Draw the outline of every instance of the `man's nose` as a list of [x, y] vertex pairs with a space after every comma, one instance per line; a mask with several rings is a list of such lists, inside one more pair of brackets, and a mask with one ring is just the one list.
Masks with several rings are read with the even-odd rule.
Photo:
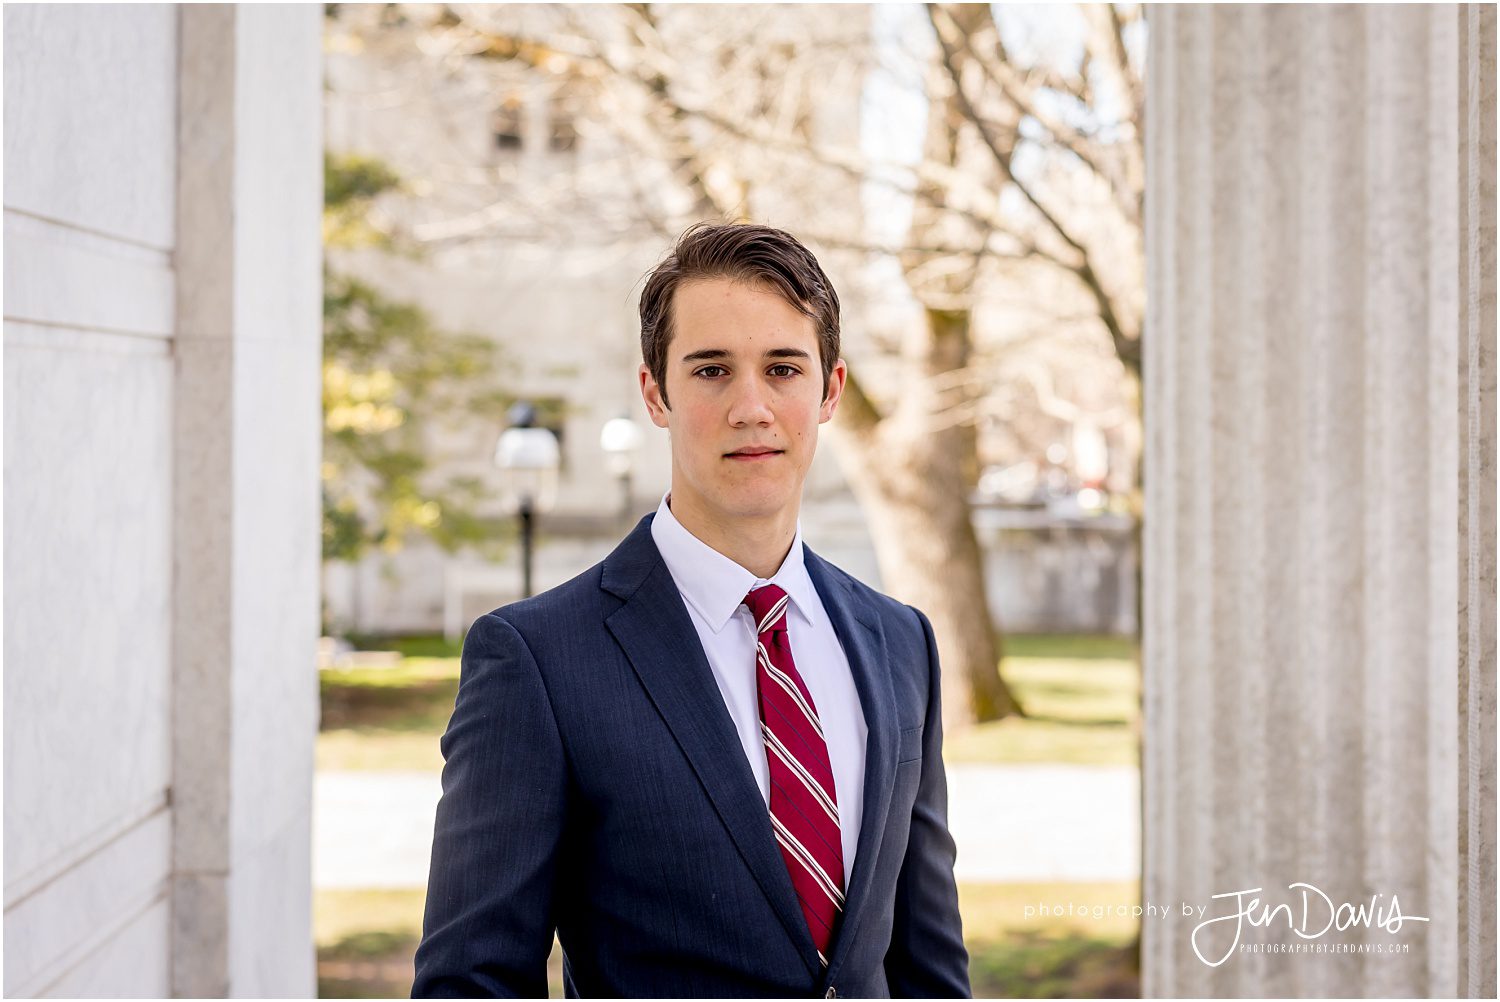
[[751, 378], [740, 380], [736, 383], [728, 417], [732, 426], [739, 427], [755, 424], [770, 424], [774, 416], [770, 404], [770, 388], [763, 385], [760, 380]]

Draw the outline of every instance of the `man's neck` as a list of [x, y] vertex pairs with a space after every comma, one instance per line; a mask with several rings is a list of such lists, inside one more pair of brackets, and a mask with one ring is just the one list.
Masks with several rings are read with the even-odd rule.
[[796, 509], [763, 518], [735, 520], [732, 526], [723, 525], [696, 508], [687, 497], [668, 496], [668, 504], [673, 516], [688, 532], [713, 549], [753, 573], [760, 579], [770, 579], [781, 567], [795, 538], [798, 514]]

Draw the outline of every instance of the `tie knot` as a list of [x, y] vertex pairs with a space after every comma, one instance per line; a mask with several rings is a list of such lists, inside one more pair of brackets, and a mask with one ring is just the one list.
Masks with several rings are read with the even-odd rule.
[[746, 597], [744, 603], [750, 610], [756, 622], [757, 635], [769, 632], [786, 632], [786, 611], [788, 597], [784, 590], [773, 584], [750, 590]]

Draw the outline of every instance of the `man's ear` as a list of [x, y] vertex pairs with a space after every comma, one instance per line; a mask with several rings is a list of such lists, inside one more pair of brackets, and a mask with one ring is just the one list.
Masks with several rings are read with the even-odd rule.
[[847, 377], [847, 365], [841, 357], [835, 363], [829, 375], [827, 392], [820, 408], [819, 423], [825, 423], [832, 419], [838, 403], [841, 398]]
[[663, 399], [661, 389], [647, 366], [643, 362], [638, 368], [638, 375], [642, 396], [653, 424], [661, 428], [668, 428], [667, 413], [669, 409]]

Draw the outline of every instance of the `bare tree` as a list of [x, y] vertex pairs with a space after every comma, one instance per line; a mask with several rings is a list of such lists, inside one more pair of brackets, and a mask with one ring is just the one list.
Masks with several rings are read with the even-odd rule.
[[[565, 218], [586, 218], [591, 237], [662, 240], [699, 218], [796, 217], [794, 230], [836, 256], [851, 272], [887, 260], [920, 319], [893, 336], [846, 344], [852, 372], [834, 431], [842, 465], [869, 519], [887, 591], [924, 609], [935, 624], [944, 668], [945, 721], [953, 727], [1019, 710], [996, 669], [998, 656], [969, 501], [977, 474], [976, 424], [995, 411], [992, 360], [979, 343], [976, 320], [995, 295], [1062, 290], [1038, 308], [1071, 327], [1080, 309], [1109, 342], [1136, 387], [1143, 316], [1141, 214], [1143, 181], [1140, 11], [1134, 7], [1065, 8], [1062, 41], [1047, 52], [1022, 30], [1004, 30], [988, 4], [930, 5], [916, 28], [879, 39], [865, 8], [662, 7], [631, 3], [606, 7], [457, 5], [414, 9], [405, 25], [429, 60], [452, 71], [480, 72], [483, 88], [529, 73], [583, 108], [577, 129], [601, 153], [563, 177], [531, 177], [514, 164], [500, 163], [451, 179], [468, 184], [472, 202], [415, 228], [428, 241], [569, 239]], [[884, 71], [925, 105], [925, 135], [907, 157], [874, 152], [858, 106], [870, 73]], [[909, 207], [909, 222], [893, 234], [865, 216], [859, 198], [864, 191], [879, 191]]]

